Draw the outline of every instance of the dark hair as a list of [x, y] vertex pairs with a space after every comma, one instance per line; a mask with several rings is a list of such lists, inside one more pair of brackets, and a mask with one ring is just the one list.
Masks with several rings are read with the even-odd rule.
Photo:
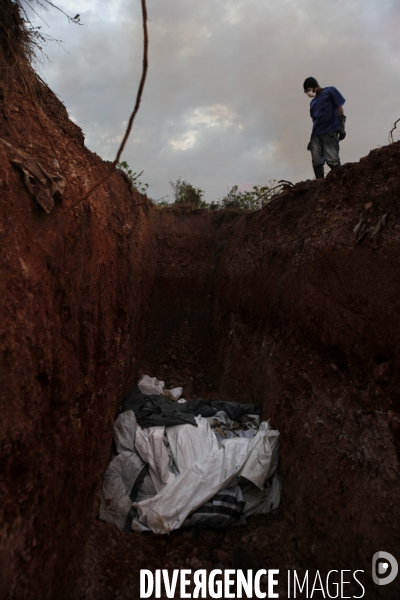
[[305, 79], [303, 86], [305, 91], [310, 88], [314, 88], [319, 87], [318, 81], [313, 77], [309, 77]]

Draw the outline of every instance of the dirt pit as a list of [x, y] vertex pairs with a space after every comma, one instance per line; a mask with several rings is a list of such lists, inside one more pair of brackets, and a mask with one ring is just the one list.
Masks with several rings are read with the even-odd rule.
[[[400, 375], [399, 259], [400, 255], [400, 142], [374, 151], [357, 163], [344, 165], [320, 181], [299, 182], [259, 212], [158, 209], [132, 189], [117, 172], [84, 203], [71, 209], [79, 195], [106, 172], [107, 164], [84, 147], [82, 134], [54, 94], [31, 73], [31, 83], [48, 136], [44, 135], [22, 79], [5, 56], [0, 56], [7, 75], [1, 83], [0, 138], [35, 157], [50, 171], [55, 169], [49, 135], [70, 184], [50, 214], [42, 212], [0, 146], [0, 233], [2, 241], [1, 285], [1, 444], [0, 600], [138, 599], [139, 569], [238, 568], [243, 564], [281, 570], [280, 597], [285, 599], [287, 570], [308, 571], [312, 580], [318, 568], [324, 581], [329, 570], [361, 571], [367, 599], [400, 597], [399, 578], [388, 586], [378, 586], [372, 581], [371, 558], [381, 549], [400, 559], [399, 395]], [[267, 517], [252, 517], [247, 525], [224, 532], [174, 532], [167, 536], [124, 534], [97, 519], [102, 477], [110, 457], [114, 419], [119, 404], [141, 374], [147, 373], [166, 381], [168, 387], [184, 386], [184, 397], [219, 398], [254, 404], [281, 434], [282, 503]], [[361, 596], [361, 587], [349, 584], [341, 596]], [[320, 590], [311, 597], [325, 597]]]
[[[267, 515], [249, 518], [248, 526], [233, 528], [225, 532], [201, 531], [194, 537], [190, 531], [176, 531], [167, 536], [122, 534], [112, 526], [93, 520], [83, 569], [76, 598], [118, 598], [139, 597], [139, 569], [227, 569], [231, 568], [280, 569], [280, 598], [288, 597], [287, 571], [296, 572], [301, 582], [308, 570], [310, 580], [309, 597], [324, 597], [321, 591], [310, 592], [318, 569], [323, 581], [330, 570], [365, 571], [360, 577], [368, 598], [382, 597], [371, 581], [371, 559], [378, 546], [389, 548], [395, 556], [399, 544], [387, 526], [397, 527], [388, 506], [398, 510], [398, 501], [393, 494], [398, 482], [394, 429], [396, 379], [391, 344], [374, 326], [373, 292], [369, 285], [375, 260], [377, 271], [381, 268], [386, 240], [376, 240], [360, 250], [355, 244], [351, 228], [357, 221], [360, 206], [336, 205], [341, 187], [336, 174], [322, 183], [304, 183], [303, 193], [292, 192], [292, 199], [258, 213], [213, 215], [203, 212], [165, 210], [156, 215], [155, 229], [158, 249], [155, 280], [147, 318], [148, 324], [139, 374], [150, 373], [166, 381], [166, 387], [182, 386], [184, 397], [222, 398], [261, 405], [263, 419], [271, 419], [272, 425], [281, 431], [283, 494], [281, 507]], [[341, 593], [350, 597], [360, 595], [363, 589], [350, 576]], [[396, 597], [396, 588], [385, 590], [385, 598]], [[386, 294], [382, 294], [377, 314], [381, 312]], [[357, 254], [357, 264], [348, 261], [351, 254]], [[321, 211], [321, 197], [329, 207]], [[370, 300], [363, 305], [364, 294]]]

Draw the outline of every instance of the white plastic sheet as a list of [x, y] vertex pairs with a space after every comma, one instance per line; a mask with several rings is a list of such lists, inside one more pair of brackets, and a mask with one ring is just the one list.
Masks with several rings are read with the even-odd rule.
[[259, 432], [252, 440], [245, 438], [235, 438], [224, 441], [218, 451], [212, 453], [194, 463], [167, 485], [153, 498], [134, 504], [139, 516], [140, 522], [147, 526], [155, 533], [164, 534], [180, 527], [187, 516], [213, 497], [217, 492], [238, 482], [240, 476], [245, 477], [261, 490], [271, 471], [271, 463], [278, 449], [279, 439], [279, 431], [264, 430]]
[[100, 504], [99, 516], [102, 521], [115, 523], [122, 530], [125, 524], [127, 514], [133, 504], [129, 496], [133, 485], [144, 466], [144, 462], [141, 459], [135, 452], [123, 451], [114, 458], [109, 465], [104, 476], [102, 494]]
[[265, 514], [278, 507], [280, 503], [281, 489], [281, 480], [279, 475], [276, 471], [273, 476], [266, 483], [262, 492], [260, 489], [250, 482], [241, 486], [243, 497], [245, 504], [243, 511], [245, 517], [247, 517], [258, 514]]
[[150, 474], [157, 492], [160, 492], [167, 484], [175, 479], [175, 475], [169, 470], [169, 458], [168, 453], [163, 441], [165, 428], [164, 426], [158, 426], [147, 428], [141, 428], [138, 424], [136, 430], [135, 448], [144, 461], [149, 465]]
[[210, 427], [207, 419], [200, 416], [196, 417], [197, 427], [189, 424], [173, 426], [166, 428], [166, 432], [173, 457], [176, 465], [181, 473], [197, 461], [209, 455], [210, 453], [218, 451], [218, 444], [217, 439]]
[[156, 377], [151, 378], [151, 377], [147, 375], [143, 375], [138, 382], [138, 386], [140, 390], [143, 394], [150, 395], [158, 395], [163, 394], [163, 390], [165, 386], [165, 382], [157, 379]]
[[133, 411], [129, 410], [119, 415], [114, 423], [114, 439], [117, 451], [119, 453], [127, 450], [133, 452], [135, 447], [135, 438], [137, 422]]
[[[268, 512], [279, 505], [281, 488], [280, 479], [276, 471], [279, 458], [279, 432], [272, 431], [268, 422], [260, 423], [258, 415], [244, 415], [240, 418], [241, 424], [229, 418], [226, 412], [220, 411], [212, 418], [195, 417], [197, 427], [188, 424], [142, 428], [138, 425], [133, 410], [128, 410], [118, 416], [114, 424], [114, 439], [118, 454], [111, 462], [105, 474], [99, 515], [102, 520], [116, 524], [121, 529], [138, 531], [151, 530], [157, 533], [166, 533], [183, 525], [200, 526], [206, 525], [226, 527], [244, 522], [247, 516]], [[165, 382], [145, 376], [139, 382], [147, 394], [162, 393]], [[174, 390], [178, 398], [181, 394], [181, 387]], [[186, 402], [182, 397], [178, 402]]]
[[257, 434], [251, 441], [249, 445], [249, 455], [241, 470], [241, 476], [250, 481], [260, 489], [263, 489], [265, 481], [270, 477], [275, 469], [275, 458], [278, 454], [279, 446], [279, 432], [275, 430], [260, 430]]
[[169, 391], [169, 395], [173, 400], [178, 401], [179, 399], [182, 395], [183, 391], [183, 387], [177, 387], [170, 390]]

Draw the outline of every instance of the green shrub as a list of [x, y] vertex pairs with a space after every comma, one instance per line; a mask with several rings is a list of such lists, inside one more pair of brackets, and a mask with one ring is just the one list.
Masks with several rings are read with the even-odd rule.
[[269, 192], [276, 180], [271, 180], [269, 186], [253, 186], [253, 191], [247, 191], [239, 192], [237, 185], [233, 186], [224, 198], [220, 202], [221, 208], [234, 208], [252, 210], [258, 210], [270, 202], [272, 198], [279, 190], [273, 190]]
[[116, 168], [124, 172], [131, 181], [133, 187], [141, 193], [146, 195], [147, 189], [150, 186], [146, 183], [142, 183], [138, 178], [141, 174], [138, 175], [130, 169], [129, 164], [125, 161], [117, 163]]
[[182, 181], [180, 176], [175, 183], [170, 180], [170, 185], [173, 191], [173, 195], [175, 199], [173, 204], [180, 205], [189, 205], [194, 208], [208, 208], [209, 206], [203, 199], [204, 191], [199, 188], [193, 186], [185, 181]]
[[238, 191], [238, 185], [233, 186], [228, 192], [227, 195], [220, 200], [208, 203], [203, 199], [204, 191], [195, 187], [179, 177], [175, 182], [169, 181], [173, 192], [173, 201], [163, 200], [155, 202], [158, 207], [164, 207], [174, 205], [187, 206], [193, 208], [199, 208], [211, 210], [226, 209], [258, 210], [270, 202], [275, 194], [281, 191], [280, 187], [275, 188], [276, 180], [270, 180], [268, 185], [263, 186], [255, 185], [251, 191]]

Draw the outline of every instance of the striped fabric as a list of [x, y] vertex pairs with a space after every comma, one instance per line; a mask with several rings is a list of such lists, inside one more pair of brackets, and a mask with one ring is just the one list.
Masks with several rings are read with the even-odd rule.
[[243, 525], [247, 523], [243, 513], [245, 503], [240, 486], [236, 485], [223, 489], [186, 519], [182, 526], [185, 527], [194, 527], [198, 528], [205, 527], [209, 528], [222, 529], [236, 525]]

